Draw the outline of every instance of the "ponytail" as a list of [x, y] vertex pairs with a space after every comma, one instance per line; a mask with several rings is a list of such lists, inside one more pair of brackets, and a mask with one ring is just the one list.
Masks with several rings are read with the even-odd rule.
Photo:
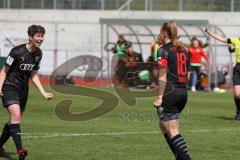
[[181, 44], [178, 40], [178, 35], [177, 26], [175, 22], [173, 21], [169, 21], [171, 22], [167, 22], [163, 24], [162, 28], [163, 32], [164, 30], [170, 38], [172, 43], [175, 48], [177, 48], [181, 47]]

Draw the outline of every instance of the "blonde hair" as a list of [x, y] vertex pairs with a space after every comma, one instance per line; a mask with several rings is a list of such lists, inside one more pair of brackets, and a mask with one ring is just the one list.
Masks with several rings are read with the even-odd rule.
[[169, 21], [171, 22], [166, 22], [163, 24], [161, 29], [170, 37], [171, 41], [172, 42], [174, 47], [178, 48], [181, 47], [181, 44], [178, 39], [178, 32], [176, 23], [173, 21]]

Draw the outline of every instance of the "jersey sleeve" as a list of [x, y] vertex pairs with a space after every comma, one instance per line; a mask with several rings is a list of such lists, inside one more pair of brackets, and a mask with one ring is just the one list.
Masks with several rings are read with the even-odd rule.
[[167, 68], [168, 66], [168, 52], [165, 50], [161, 48], [159, 48], [157, 52], [159, 53], [157, 53], [158, 55], [158, 67], [161, 68]]
[[208, 57], [202, 48], [201, 49], [201, 54], [204, 59], [208, 62], [209, 61]]
[[237, 38], [230, 38], [232, 39], [227, 39], [227, 41], [229, 44], [233, 44], [235, 46], [239, 44], [240, 44], [240, 40]]
[[5, 64], [9, 66], [13, 66], [11, 65], [16, 61], [17, 57], [17, 50], [16, 49], [12, 49], [6, 59]]
[[41, 59], [42, 59], [42, 55], [38, 56], [36, 56], [35, 59], [35, 65], [33, 69], [34, 70], [39, 70], [40, 69]]

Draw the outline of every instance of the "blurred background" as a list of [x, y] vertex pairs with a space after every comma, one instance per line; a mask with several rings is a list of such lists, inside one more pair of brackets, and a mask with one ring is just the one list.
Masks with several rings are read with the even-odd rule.
[[[102, 79], [111, 79], [112, 53], [104, 50], [104, 44], [116, 42], [119, 34], [123, 34], [127, 40], [132, 41], [134, 51], [141, 53], [145, 62], [150, 54], [150, 46], [153, 40], [156, 40], [160, 27], [161, 23], [167, 20], [174, 20], [178, 23], [179, 27], [180, 40], [185, 43], [190, 43], [190, 39], [195, 36], [205, 44], [208, 39], [204, 31], [204, 26], [208, 25], [213, 31], [224, 36], [231, 37], [240, 37], [240, 21], [238, 21], [240, 8], [240, 0], [0, 0], [0, 57], [6, 57], [11, 48], [22, 43], [26, 43], [28, 39], [26, 32], [28, 27], [32, 24], [39, 24], [45, 27], [46, 30], [45, 41], [42, 46], [44, 55], [41, 64], [40, 74], [44, 76], [49, 76], [59, 66], [72, 58], [82, 55], [92, 55], [98, 57], [102, 60], [103, 64], [101, 72], [98, 76], [99, 80], [99, 85], [104, 86], [111, 85], [102, 81]], [[227, 45], [210, 39], [209, 46], [203, 49], [210, 58], [209, 65], [203, 63], [201, 71], [209, 78], [204, 82], [205, 88], [210, 88], [210, 84], [208, 80], [218, 83], [219, 76], [213, 73], [222, 72], [227, 73], [225, 87], [231, 86], [231, 78], [232, 68], [234, 64], [234, 54], [230, 54]], [[76, 69], [69, 75], [82, 78], [88, 66], [79, 66], [76, 63]], [[93, 67], [96, 64], [92, 63]]]
[[131, 1], [125, 0], [0, 0], [0, 8], [23, 9], [60, 9], [83, 10], [117, 10], [123, 6], [128, 1], [127, 7], [122, 9], [126, 10], [157, 11], [228, 11], [232, 11], [231, 12], [240, 10], [240, 0], [129, 0]]

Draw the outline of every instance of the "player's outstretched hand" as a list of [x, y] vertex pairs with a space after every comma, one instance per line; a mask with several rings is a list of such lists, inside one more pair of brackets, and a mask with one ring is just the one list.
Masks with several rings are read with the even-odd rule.
[[3, 96], [2, 90], [0, 90], [0, 96]]
[[209, 33], [208, 30], [207, 26], [205, 26], [205, 30], [203, 30], [207, 33]]
[[154, 107], [159, 108], [161, 106], [162, 100], [161, 98], [157, 98], [154, 103]]
[[45, 99], [47, 100], [51, 100], [53, 97], [53, 93], [46, 93], [44, 96]]

